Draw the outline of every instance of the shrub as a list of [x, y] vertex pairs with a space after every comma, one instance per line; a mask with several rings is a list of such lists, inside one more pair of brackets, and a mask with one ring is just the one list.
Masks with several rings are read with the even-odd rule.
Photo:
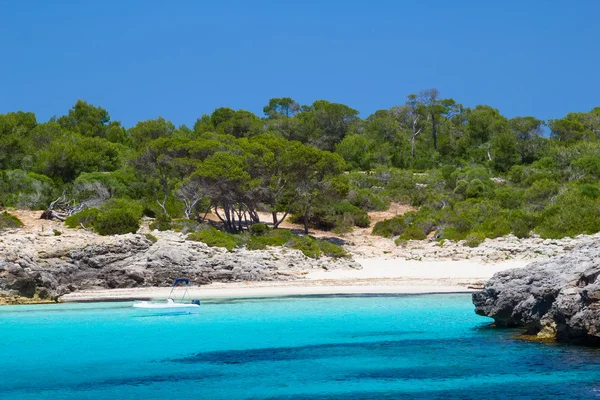
[[329, 257], [336, 258], [348, 257], [350, 255], [340, 246], [325, 240], [319, 240], [319, 246], [321, 251], [324, 255]]
[[474, 179], [468, 183], [465, 193], [466, 197], [471, 198], [483, 197], [485, 190], [485, 186], [483, 182], [479, 179]]
[[520, 208], [523, 202], [523, 192], [522, 190], [509, 187], [498, 187], [495, 192], [495, 196], [501, 207], [507, 209], [516, 209]]
[[541, 214], [539, 223], [535, 230], [544, 238], [554, 238], [571, 237], [581, 234], [592, 234], [600, 231], [600, 217], [598, 200], [580, 194], [578, 190], [571, 189], [557, 197], [556, 202], [543, 210]]
[[313, 258], [317, 258], [321, 256], [322, 251], [318, 241], [310, 236], [295, 236], [290, 247], [301, 251], [308, 257]]
[[348, 201], [353, 205], [365, 211], [383, 211], [387, 210], [389, 206], [389, 202], [382, 199], [382, 197], [376, 194], [369, 190], [363, 189], [357, 189], [350, 191], [348, 197]]
[[384, 237], [391, 237], [399, 235], [403, 233], [406, 228], [406, 224], [402, 216], [398, 216], [391, 219], [380, 221], [375, 224], [372, 231], [372, 234]]
[[529, 237], [531, 232], [535, 225], [535, 220], [531, 215], [527, 214], [521, 210], [514, 210], [508, 214], [508, 218], [510, 222], [510, 227], [513, 234], [519, 238], [524, 238]]
[[14, 215], [7, 213], [9, 212], [3, 211], [5, 212], [0, 213], [0, 229], [10, 229], [19, 228], [23, 226], [23, 224], [20, 220], [19, 218]]
[[535, 210], [539, 210], [543, 209], [545, 205], [549, 202], [552, 197], [558, 194], [559, 188], [559, 184], [549, 179], [545, 178], [544, 179], [534, 182], [530, 188], [525, 191], [524, 198], [527, 204], [531, 206]]
[[282, 246], [288, 244], [292, 240], [294, 236], [289, 230], [281, 229], [275, 229], [267, 232], [266, 234], [258, 236], [254, 235], [250, 237], [246, 244], [247, 249], [252, 250], [260, 250], [264, 249], [268, 246]]
[[403, 233], [399, 236], [398, 240], [422, 240], [426, 238], [426, 234], [424, 233], [422, 229], [415, 225], [411, 225], [406, 228]]
[[83, 210], [76, 214], [70, 216], [66, 218], [65, 223], [67, 227], [72, 228], [78, 228], [82, 227], [86, 228], [89, 227], [93, 227], [100, 214], [100, 210], [96, 208], [89, 208]]
[[206, 244], [211, 247], [223, 247], [230, 251], [242, 244], [240, 237], [226, 232], [220, 231], [212, 227], [208, 227], [208, 228], [188, 235], [188, 239], [194, 241], [202, 242]]
[[269, 228], [266, 224], [262, 223], [256, 223], [252, 225], [251, 224], [250, 231], [253, 235], [257, 235], [259, 236], [264, 234], [268, 232]]
[[593, 184], [582, 184], [578, 186], [579, 192], [584, 196], [586, 196], [595, 199], [599, 197], [600, 197], [600, 189], [597, 185]]
[[158, 241], [157, 237], [151, 234], [148, 233], [144, 235], [145, 237], [153, 243], [156, 243]]
[[60, 230], [54, 229], [53, 228], [53, 232], [54, 236], [58, 236], [62, 235], [62, 232]]
[[164, 214], [159, 214], [151, 224], [150, 222], [149, 228], [153, 230], [164, 231], [166, 231], [172, 229], [172, 220], [170, 216], [166, 215], [163, 213]]
[[125, 209], [114, 208], [103, 212], [100, 214], [94, 224], [94, 228], [97, 233], [101, 235], [114, 235], [130, 233], [136, 233], [140, 226], [138, 217], [132, 213]]
[[126, 199], [111, 199], [102, 206], [101, 211], [94, 224], [94, 228], [99, 235], [110, 235], [131, 233], [135, 233], [139, 228], [140, 224], [139, 222], [143, 211], [143, 207], [134, 201]]
[[485, 239], [486, 238], [484, 234], [476, 232], [471, 234], [466, 237], [464, 245], [473, 248], [478, 247]]

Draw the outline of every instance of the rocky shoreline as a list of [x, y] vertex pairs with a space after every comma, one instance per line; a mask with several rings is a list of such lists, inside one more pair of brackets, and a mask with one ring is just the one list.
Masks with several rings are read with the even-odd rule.
[[231, 252], [221, 248], [210, 247], [203, 243], [186, 240], [183, 234], [172, 232], [156, 232], [156, 241], [142, 234], [121, 235], [101, 238], [88, 232], [75, 231], [70, 235], [80, 235], [74, 239], [64, 235], [7, 234], [2, 237], [0, 244], [0, 296], [8, 299], [29, 298], [40, 300], [56, 299], [62, 295], [81, 290], [164, 286], [168, 286], [178, 277], [187, 276], [196, 286], [213, 282], [269, 281], [300, 279], [312, 269], [362, 268], [351, 259], [308, 258], [301, 251], [284, 248], [251, 251], [243, 249], [235, 249]]
[[473, 302], [477, 314], [493, 318], [497, 327], [523, 327], [528, 335], [533, 335], [537, 338], [594, 345], [600, 345], [600, 259], [600, 242], [594, 241], [577, 247], [572, 252], [545, 260], [535, 262], [524, 268], [507, 270], [496, 274], [486, 282], [482, 291], [473, 294]]

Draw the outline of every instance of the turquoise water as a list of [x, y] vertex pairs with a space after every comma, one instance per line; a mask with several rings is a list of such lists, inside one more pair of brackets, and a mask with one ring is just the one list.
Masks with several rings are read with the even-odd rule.
[[512, 339], [513, 332], [486, 328], [489, 320], [475, 315], [468, 295], [429, 295], [421, 296], [296, 297], [213, 301], [203, 303], [200, 315], [145, 316], [130, 308], [131, 303], [104, 303], [0, 307], [0, 399], [7, 399], [335, 399], [387, 399], [410, 398], [439, 399], [587, 399], [600, 397], [600, 352], [594, 349], [532, 343]]

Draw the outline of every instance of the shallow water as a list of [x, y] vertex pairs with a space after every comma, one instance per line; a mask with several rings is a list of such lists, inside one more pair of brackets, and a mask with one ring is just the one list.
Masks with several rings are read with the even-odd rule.
[[131, 303], [102, 303], [0, 307], [0, 398], [5, 399], [317, 399], [387, 399], [410, 398], [443, 399], [587, 399], [600, 397], [600, 352], [595, 349], [533, 343], [512, 339], [513, 332], [486, 328], [490, 320], [475, 315], [468, 295], [423, 295], [419, 296], [315, 296], [203, 301], [201, 314], [172, 316], [144, 315], [130, 307]]

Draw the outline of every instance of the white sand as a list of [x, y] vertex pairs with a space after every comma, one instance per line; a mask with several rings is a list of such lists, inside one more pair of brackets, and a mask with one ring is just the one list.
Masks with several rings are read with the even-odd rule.
[[[216, 283], [190, 289], [190, 297], [204, 299], [223, 297], [244, 297], [267, 296], [323, 294], [368, 294], [399, 293], [406, 294], [471, 292], [498, 271], [525, 266], [530, 261], [514, 260], [492, 264], [470, 261], [414, 261], [382, 259], [363, 259], [358, 261], [364, 268], [360, 270], [339, 270], [310, 272], [304, 280], [265, 282]], [[94, 290], [80, 291], [63, 296], [61, 300], [65, 302], [90, 301], [106, 301], [166, 298], [170, 288], [132, 288], [128, 289]]]

